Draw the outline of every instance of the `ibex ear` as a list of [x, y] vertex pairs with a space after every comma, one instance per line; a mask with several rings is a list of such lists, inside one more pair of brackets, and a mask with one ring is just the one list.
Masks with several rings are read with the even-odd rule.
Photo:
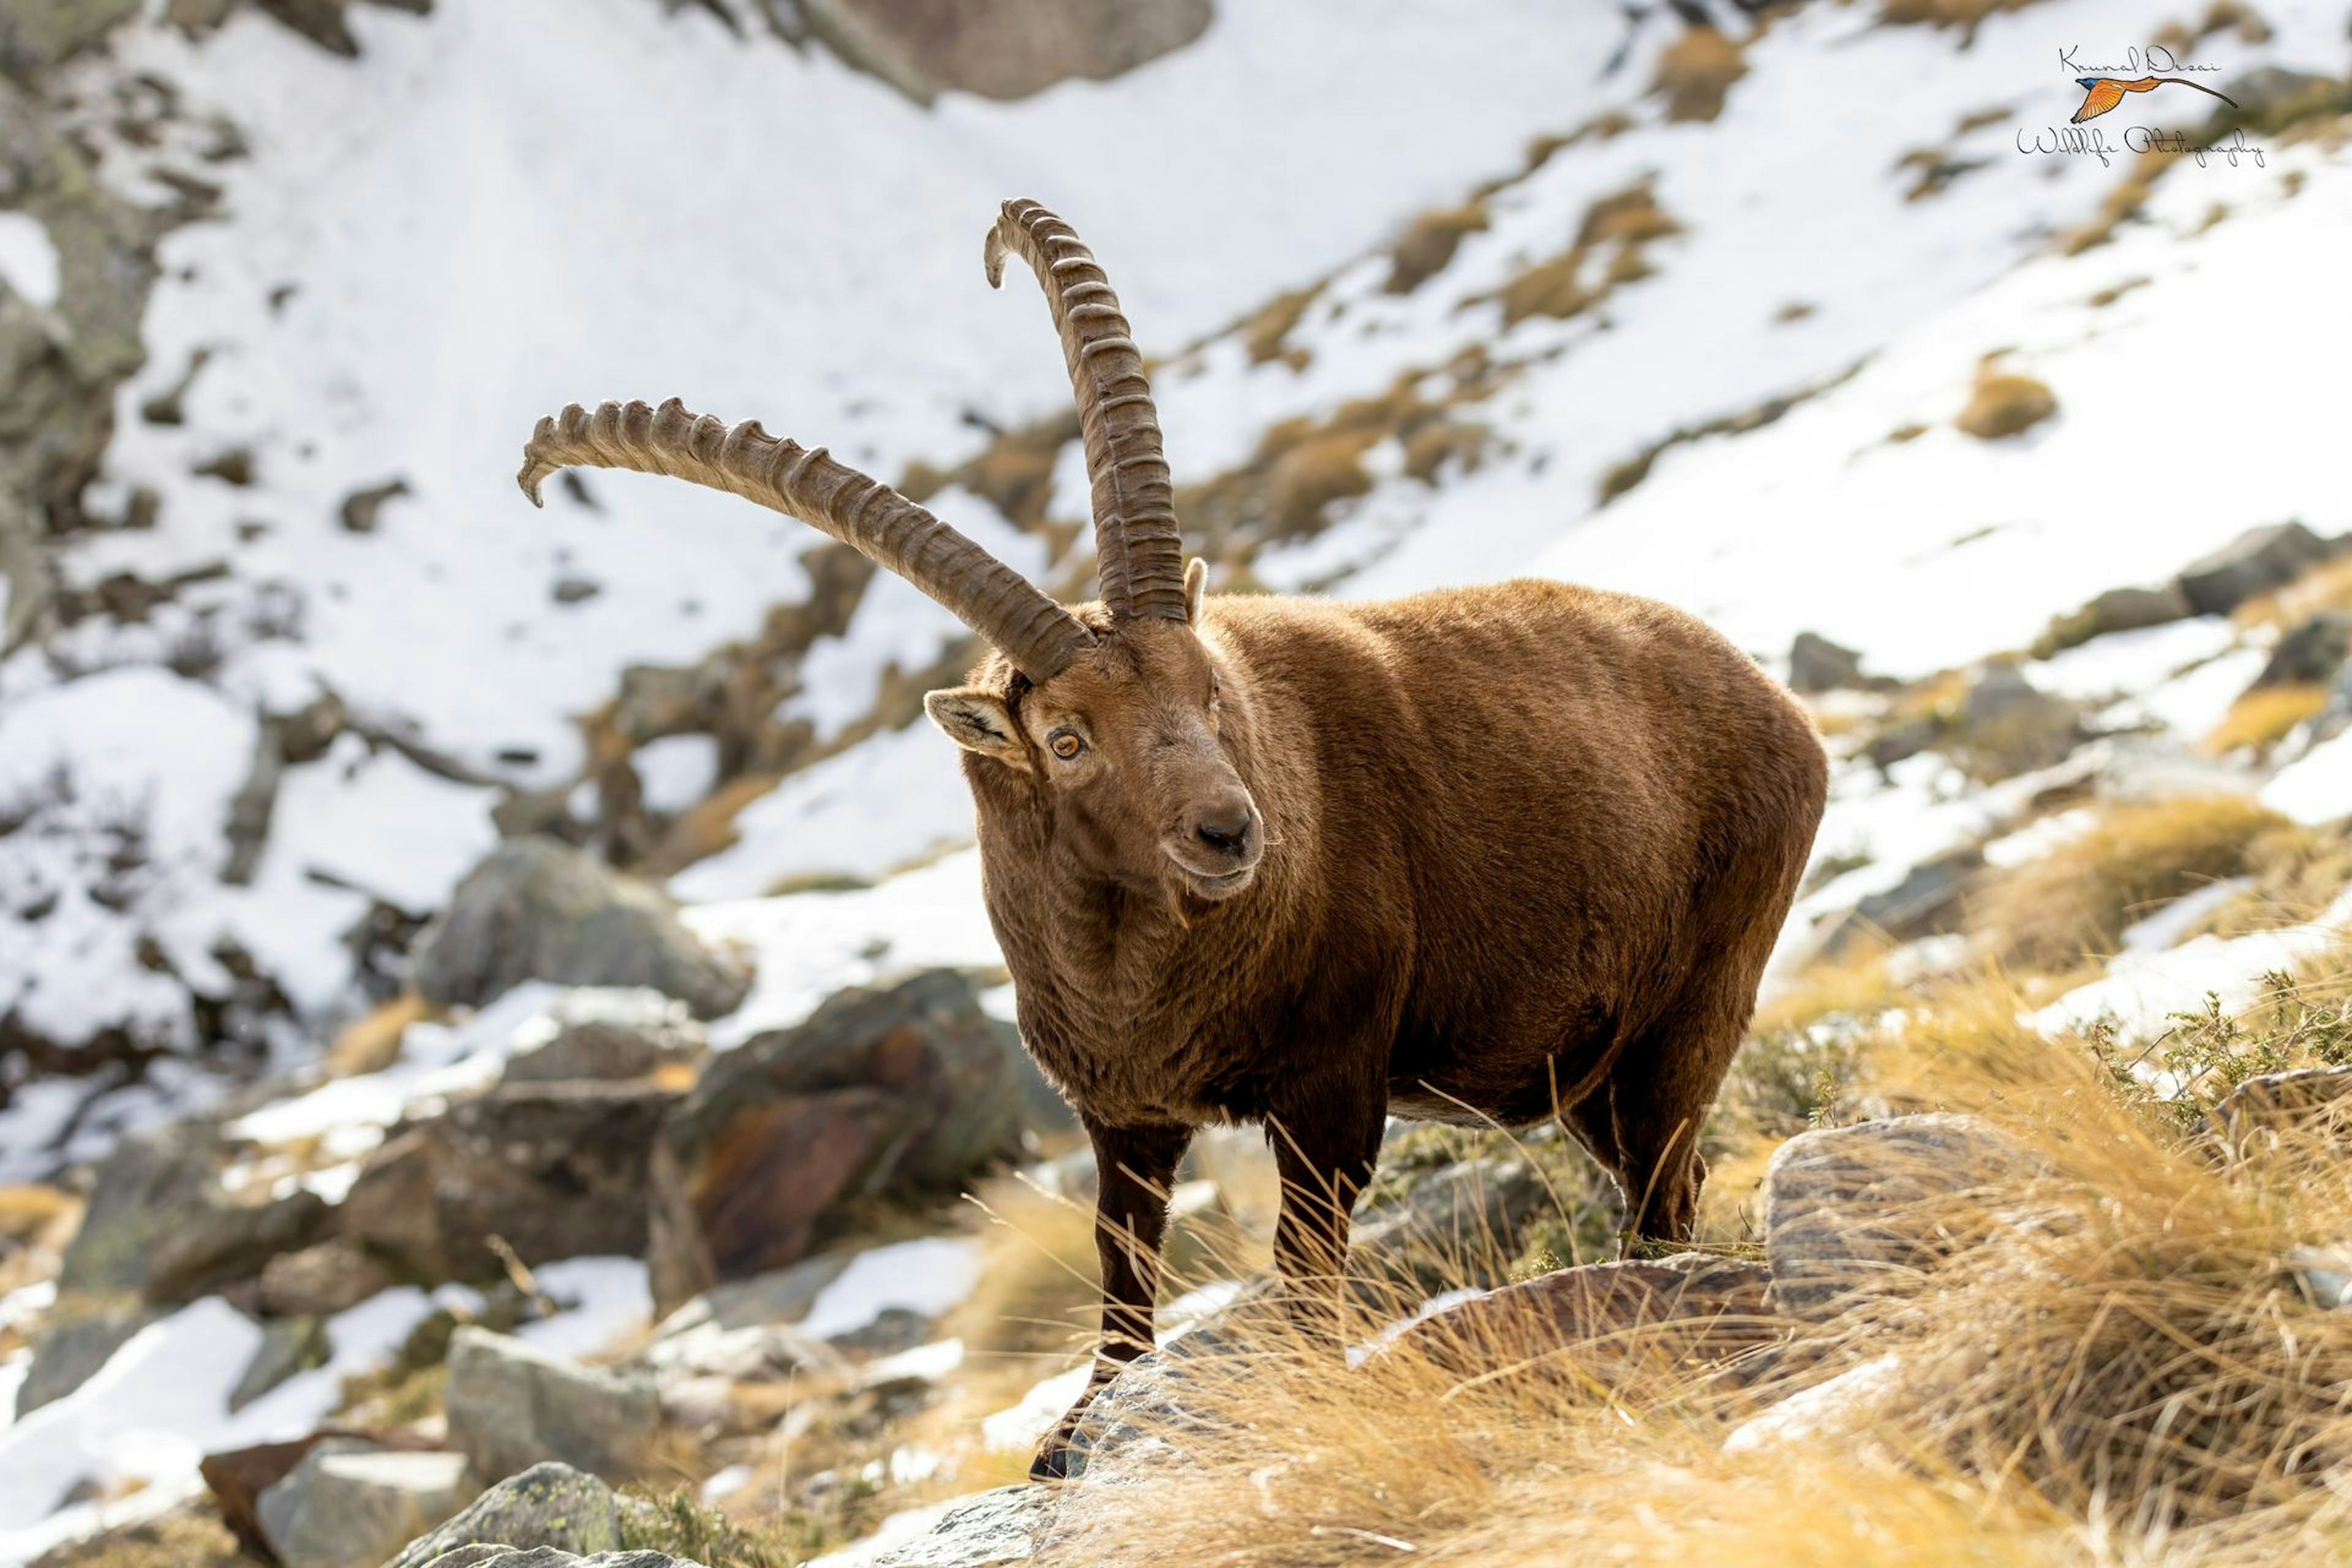
[[1184, 577], [1184, 599], [1188, 622], [1195, 627], [1199, 626], [1207, 570], [1205, 561], [1198, 556], [1189, 560]]
[[961, 747], [1024, 771], [1030, 769], [1030, 762], [1018, 736], [1010, 709], [1003, 697], [984, 688], [976, 686], [929, 691], [924, 699], [925, 710], [933, 722]]

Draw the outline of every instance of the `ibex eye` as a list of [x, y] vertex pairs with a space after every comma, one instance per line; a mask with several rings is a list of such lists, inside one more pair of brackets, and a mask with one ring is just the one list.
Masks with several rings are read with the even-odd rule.
[[1048, 745], [1055, 756], [1065, 761], [1075, 760], [1085, 749], [1085, 742], [1076, 733], [1067, 730], [1054, 731], [1048, 738]]

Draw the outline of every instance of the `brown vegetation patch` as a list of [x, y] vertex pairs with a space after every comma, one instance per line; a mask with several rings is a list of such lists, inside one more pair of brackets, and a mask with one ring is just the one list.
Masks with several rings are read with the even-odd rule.
[[2094, 292], [2088, 299], [2089, 305], [2095, 309], [2103, 309], [2112, 305], [2135, 289], [2148, 286], [2153, 280], [2146, 276], [2137, 276]]
[[1496, 297], [1502, 306], [1506, 330], [1531, 316], [1543, 315], [1566, 320], [1582, 314], [1600, 296], [1580, 282], [1587, 255], [1581, 248], [1573, 248], [1558, 257], [1528, 268], [1506, 285]]
[[1407, 372], [1382, 395], [1349, 401], [1324, 417], [1300, 416], [1269, 426], [1249, 461], [1204, 482], [1179, 487], [1176, 509], [1209, 559], [1239, 569], [1262, 544], [1311, 536], [1324, 526], [1334, 504], [1369, 492], [1374, 484], [1361, 459], [1371, 447], [1391, 438], [1404, 447], [1406, 472], [1429, 483], [1449, 460], [1469, 469], [1480, 462], [1490, 438], [1486, 427], [1454, 417], [1454, 410], [1489, 396], [1509, 372], [1482, 353], [1458, 355], [1441, 378], [1429, 373]]
[[2034, 0], [1883, 0], [1879, 18], [1885, 25], [1960, 28], [1972, 37], [1976, 28], [1990, 16], [2023, 10]]
[[395, 1060], [408, 1026], [435, 1016], [433, 1005], [413, 992], [403, 992], [343, 1026], [326, 1052], [325, 1068], [331, 1077], [356, 1076], [383, 1070]]
[[2153, 190], [2154, 184], [2179, 154], [2158, 148], [2132, 159], [2124, 176], [2102, 196], [2096, 214], [2088, 222], [2063, 234], [2057, 243], [2063, 255], [2077, 255], [2108, 242], [2118, 226], [2139, 214]]
[[2055, 970], [2115, 951], [2125, 927], [2163, 903], [2221, 880], [2289, 863], [2310, 847], [2311, 833], [2242, 795], [2213, 795], [2108, 806], [2091, 829], [1992, 881], [1972, 910], [1973, 923], [1991, 935], [2007, 961], [2030, 969]]
[[1307, 288], [1278, 295], [1238, 328], [1251, 363], [1262, 364], [1280, 360], [1295, 370], [1304, 370], [1309, 362], [1308, 350], [1288, 345], [1286, 339], [1321, 292], [1324, 285], [1319, 282]]
[[1360, 463], [1364, 452], [1381, 437], [1379, 429], [1340, 428], [1292, 439], [1268, 433], [1282, 447], [1266, 474], [1263, 489], [1265, 533], [1272, 539], [1289, 539], [1318, 530], [1328, 508], [1334, 502], [1370, 492], [1374, 480]]
[[1403, 469], [1407, 475], [1424, 483], [1434, 484], [1442, 469], [1450, 462], [1466, 470], [1476, 467], [1492, 438], [1492, 432], [1483, 425], [1444, 419], [1423, 425], [1405, 440]]
[[1958, 429], [1979, 439], [1989, 441], [2013, 437], [2053, 416], [2058, 409], [2054, 395], [2044, 383], [2020, 374], [1998, 372], [1981, 366], [1969, 401], [1954, 422]]
[[1522, 179], [1538, 171], [1559, 152], [1589, 141], [1602, 142], [1612, 140], [1634, 127], [1634, 120], [1622, 110], [1612, 109], [1602, 112], [1564, 134], [1546, 134], [1531, 141], [1526, 152], [1524, 167], [1518, 177]]
[[81, 1541], [58, 1546], [35, 1560], [37, 1568], [249, 1568], [253, 1560], [243, 1553], [236, 1541], [219, 1520], [192, 1507], [176, 1510], [157, 1518], [107, 1530]]
[[1644, 481], [1658, 458], [1675, 446], [1719, 436], [1745, 434], [1776, 422], [1792, 409], [1835, 388], [1859, 371], [1859, 363], [1822, 382], [1787, 395], [1773, 396], [1751, 408], [1697, 424], [1680, 426], [1605, 471], [1599, 484], [1596, 505], [1605, 505]]
[[2248, 627], [2265, 626], [2290, 628], [2322, 614], [2352, 610], [2352, 553], [2315, 564], [2291, 584], [2247, 601], [2231, 614], [2235, 623]]
[[2200, 748], [2210, 755], [2222, 756], [2244, 747], [2264, 753], [2300, 725], [2318, 716], [2329, 704], [2328, 688], [2319, 682], [2290, 682], [2257, 688], [2242, 695], [2214, 729], [2203, 738]]
[[921, 463], [910, 468], [898, 489], [911, 499], [923, 502], [950, 484], [959, 485], [990, 500], [1007, 519], [1024, 531], [1034, 531], [1044, 523], [1052, 497], [1052, 477], [1063, 446], [1080, 437], [1078, 418], [1074, 410], [1000, 433], [983, 450], [952, 469], [940, 470]]
[[[1506, 330], [1533, 315], [1567, 319], [1580, 315], [1603, 300], [1613, 289], [1651, 274], [1644, 249], [1653, 242], [1679, 232], [1679, 225], [1657, 205], [1651, 184], [1646, 180], [1596, 199], [1583, 215], [1574, 244], [1562, 254], [1528, 267], [1495, 293], [1465, 301], [1469, 305], [1493, 300], [1501, 304]], [[1601, 265], [1600, 281], [1590, 286], [1582, 280], [1593, 256], [1613, 246], [1613, 251]]]
[[1712, 26], [1695, 26], [1687, 28], [1662, 55], [1653, 89], [1666, 99], [1666, 118], [1671, 121], [1712, 121], [1719, 115], [1729, 89], [1748, 69], [1739, 47]]
[[2262, 44], [2273, 37], [2270, 26], [2257, 12], [2239, 0], [2211, 0], [2194, 26], [2177, 19], [2168, 21], [2151, 36], [2151, 43], [2182, 57], [2217, 33], [2231, 32], [2241, 44]]
[[1959, 159], [1938, 148], [1917, 148], [1904, 155], [1896, 164], [1898, 171], [1912, 171], [1916, 176], [1903, 195], [1906, 203], [1916, 203], [1938, 195], [1965, 175], [1988, 166], [1989, 159]]
[[30, 1246], [71, 1219], [79, 1210], [80, 1201], [58, 1188], [37, 1184], [0, 1185], [0, 1243], [10, 1248]]
[[1382, 288], [1390, 294], [1410, 294], [1451, 262], [1463, 238], [1488, 227], [1490, 220], [1485, 201], [1475, 201], [1462, 205], [1424, 213], [1414, 219], [1393, 249], [1391, 270]]

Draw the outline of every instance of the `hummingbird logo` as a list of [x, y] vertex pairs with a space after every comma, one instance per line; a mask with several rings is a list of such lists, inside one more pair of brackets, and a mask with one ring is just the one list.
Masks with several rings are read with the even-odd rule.
[[2126, 94], [2150, 92], [2159, 86], [2168, 84], [2187, 86], [2214, 97], [2236, 109], [2236, 102], [2224, 94], [2185, 78], [2148, 76], [2131, 80], [2104, 77], [2076, 78], [2076, 85], [2085, 89], [2086, 97], [2069, 121], [2078, 125], [2105, 114], [2122, 103]]

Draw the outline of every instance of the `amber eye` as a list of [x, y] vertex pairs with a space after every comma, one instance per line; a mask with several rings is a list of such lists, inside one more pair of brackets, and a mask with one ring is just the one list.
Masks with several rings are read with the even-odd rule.
[[1085, 742], [1076, 732], [1066, 730], [1060, 730], [1053, 732], [1048, 738], [1048, 745], [1055, 756], [1065, 761], [1075, 760], [1085, 749]]

